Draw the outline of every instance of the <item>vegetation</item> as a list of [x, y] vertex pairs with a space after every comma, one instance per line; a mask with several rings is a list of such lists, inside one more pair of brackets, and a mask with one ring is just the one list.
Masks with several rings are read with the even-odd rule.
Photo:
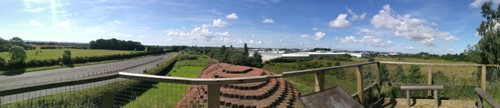
[[[114, 82], [107, 84], [79, 90], [68, 92], [50, 95], [24, 101], [2, 105], [2, 108], [34, 107], [82, 107], [88, 108], [93, 107], [101, 107], [102, 101], [103, 103], [103, 98], [105, 94], [113, 93], [117, 93], [123, 91], [128, 91], [132, 88], [139, 86], [141, 86], [144, 82], [132, 80], [121, 80], [123, 81]], [[175, 54], [168, 59], [157, 66], [148, 70], [144, 73], [151, 74], [155, 74], [162, 73], [162, 71], [169, 71], [168, 69], [173, 66], [176, 62], [178, 56]]]
[[114, 38], [110, 39], [98, 39], [89, 43], [91, 49], [103, 49], [120, 50], [144, 50], [145, 48], [140, 42], [130, 41], [118, 40]]
[[236, 49], [231, 46], [232, 47], [226, 48], [224, 44], [222, 47], [192, 47], [192, 51], [206, 55], [207, 55], [212, 58], [214, 58], [222, 62], [238, 65], [250, 66], [255, 67], [262, 67], [262, 56], [258, 53], [253, 53], [252, 57], [249, 56], [250, 53], [248, 52], [249, 50], [245, 43], [243, 49]]
[[69, 50], [65, 50], [62, 56], [63, 63], [67, 65], [69, 65], [73, 64], [72, 60], [71, 59], [71, 51]]
[[24, 66], [24, 62], [27, 57], [23, 47], [18, 46], [14, 46], [12, 47], [11, 47], [9, 52], [11, 56], [11, 57], [8, 62], [8, 66], [13, 68], [17, 68], [22, 67]]
[[[127, 108], [130, 107], [132, 108], [137, 107], [160, 107], [164, 108], [171, 107], [175, 107], [178, 101], [183, 97], [189, 86], [189, 85], [185, 84], [167, 83], [158, 83], [157, 86], [148, 90], [140, 96], [123, 107]], [[178, 62], [174, 65], [173, 69], [168, 72], [168, 76], [184, 77], [195, 78], [208, 64], [208, 56], [200, 55], [192, 53], [184, 53], [179, 55]], [[196, 59], [181, 59], [182, 56], [196, 56]]]

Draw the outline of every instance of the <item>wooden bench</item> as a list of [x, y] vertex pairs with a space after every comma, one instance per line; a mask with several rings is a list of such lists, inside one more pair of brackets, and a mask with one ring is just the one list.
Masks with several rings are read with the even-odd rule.
[[476, 87], [478, 88], [475, 88], [475, 90], [479, 97], [478, 106], [478, 108], [483, 108], [483, 100], [484, 100], [494, 108], [500, 108], [500, 104], [493, 99], [494, 98], [489, 95], [487, 95], [487, 93], [480, 88]]
[[409, 108], [411, 104], [410, 103], [410, 91], [413, 90], [433, 90], [434, 92], [435, 107], [438, 108], [439, 106], [438, 94], [438, 90], [441, 90], [445, 87], [442, 85], [420, 85], [416, 84], [414, 85], [401, 85], [400, 88], [402, 90], [406, 90], [406, 95], [408, 108]]

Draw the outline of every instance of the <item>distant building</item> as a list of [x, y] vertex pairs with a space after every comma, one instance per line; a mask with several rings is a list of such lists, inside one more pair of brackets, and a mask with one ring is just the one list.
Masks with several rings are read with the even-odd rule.
[[351, 57], [361, 58], [368, 57], [370, 56], [366, 53], [357, 53], [339, 52], [329, 52], [321, 51], [317, 51], [315, 52], [301, 52], [297, 53], [283, 54], [282, 57], [287, 58], [299, 58], [316, 57], [322, 57], [320, 56], [332, 57], [341, 56], [347, 54], [353, 56]]

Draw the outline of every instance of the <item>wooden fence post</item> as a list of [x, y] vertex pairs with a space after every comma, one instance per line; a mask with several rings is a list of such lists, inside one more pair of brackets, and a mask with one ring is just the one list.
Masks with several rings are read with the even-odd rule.
[[[428, 85], [432, 85], [433, 84], [432, 79], [433, 79], [432, 74], [433, 74], [432, 69], [432, 65], [429, 65], [428, 70]], [[428, 95], [429, 97], [432, 96], [432, 90], [428, 90]]]
[[208, 108], [219, 108], [220, 102], [220, 89], [221, 85], [207, 85], [208, 87], [208, 92], [207, 90], [208, 98]]
[[377, 86], [380, 87], [381, 85], [381, 78], [380, 80], [381, 74], [381, 70], [380, 66], [381, 68], [380, 62], [377, 62], [376, 64], [378, 72], [377, 77], [376, 75]]
[[362, 66], [357, 66], [356, 70], [357, 82], [357, 87], [358, 97], [361, 104], [364, 104], [363, 91], [363, 85], [362, 70]]
[[114, 107], [114, 93], [112, 92], [108, 92], [104, 94], [103, 97], [102, 107], [105, 108], [110, 108]]
[[324, 90], [325, 82], [325, 72], [321, 71], [322, 72], [316, 72], [315, 75], [315, 92], [318, 92]]
[[484, 64], [482, 65], [481, 78], [481, 87], [486, 93], [486, 65]]

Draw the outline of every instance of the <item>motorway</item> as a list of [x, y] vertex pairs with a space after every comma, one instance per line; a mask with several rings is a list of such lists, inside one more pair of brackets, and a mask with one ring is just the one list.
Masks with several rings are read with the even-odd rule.
[[[151, 68], [161, 63], [175, 53], [168, 53], [163, 55], [157, 56], [148, 56], [135, 59], [109, 63], [92, 65], [84, 66], [69, 68], [64, 68], [31, 72], [13, 76], [0, 76], [0, 91], [8, 89], [28, 86], [32, 85], [36, 85], [38, 83], [49, 82], [59, 80], [72, 79], [76, 79], [94, 74], [106, 72], [113, 70], [120, 70], [124, 72], [139, 73], [143, 73], [143, 70]], [[29, 98], [39, 97], [44, 95], [48, 95], [58, 93], [93, 87], [88, 85], [100, 85], [104, 83], [115, 82], [111, 79], [106, 81], [96, 82], [93, 84], [84, 85], [86, 84], [79, 85], [75, 85], [77, 89], [69, 89], [53, 88], [55, 90], [44, 90], [47, 91], [57, 91], [43, 94], [38, 94], [35, 96], [29, 94], [37, 93], [37, 91], [19, 94], [15, 95], [15, 98], [12, 98], [12, 96], [8, 96], [0, 97], [0, 103], [5, 104], [10, 103]]]

